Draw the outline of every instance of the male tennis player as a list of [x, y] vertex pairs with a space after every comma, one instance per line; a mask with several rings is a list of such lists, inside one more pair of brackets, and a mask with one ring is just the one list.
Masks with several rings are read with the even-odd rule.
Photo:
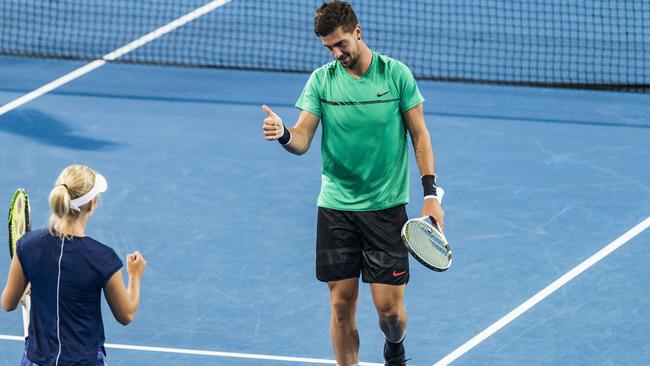
[[99, 194], [107, 190], [107, 183], [104, 177], [84, 165], [72, 165], [63, 170], [58, 177], [49, 197], [52, 213], [48, 227], [26, 233], [19, 239], [10, 267], [6, 285], [1, 298], [3, 310], [10, 311], [17, 307], [28, 283], [31, 283], [31, 305], [29, 329], [21, 366], [56, 365], [105, 366], [104, 331], [101, 310], [101, 294], [102, 290], [115, 317], [120, 323], [126, 325], [134, 319], [140, 300], [140, 285], [147, 263], [138, 251], [127, 255], [127, 269], [129, 276], [129, 283], [126, 289], [121, 272], [122, 262], [113, 249], [87, 236], [85, 231], [88, 221], [96, 211]]
[[406, 283], [409, 279], [408, 251], [401, 242], [401, 227], [407, 220], [405, 205], [408, 201], [408, 157], [407, 130], [411, 137], [424, 189], [422, 216], [428, 215], [442, 227], [444, 213], [436, 197], [433, 153], [422, 107], [423, 100], [411, 72], [404, 64], [369, 49], [362, 37], [362, 31], [352, 7], [345, 1], [332, 1], [323, 4], [315, 14], [315, 33], [336, 60], [322, 66], [312, 73], [296, 105], [302, 111], [294, 128], [286, 128], [279, 116], [266, 106], [262, 107], [267, 116], [262, 126], [266, 140], [277, 140], [291, 153], [302, 154], [308, 150], [319, 121], [323, 121], [321, 146], [322, 168], [322, 186], [318, 201], [317, 244], [316, 270], [318, 279], [328, 283], [332, 308], [331, 335], [337, 363], [342, 366], [356, 365], [358, 361], [359, 336], [355, 321], [359, 276], [371, 286], [372, 297], [379, 316], [379, 325], [385, 336], [384, 355], [386, 365], [405, 365], [404, 339], [406, 335], [407, 313], [403, 302]]

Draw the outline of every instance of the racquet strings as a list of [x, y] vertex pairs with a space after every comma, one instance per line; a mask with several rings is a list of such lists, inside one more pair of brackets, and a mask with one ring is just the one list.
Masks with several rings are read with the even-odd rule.
[[407, 225], [405, 232], [405, 238], [408, 245], [414, 253], [418, 257], [425, 262], [437, 268], [446, 268], [450, 265], [450, 260], [447, 247], [446, 242], [436, 231], [431, 229], [427, 224], [420, 221], [414, 220]]
[[15, 251], [15, 247], [18, 240], [27, 230], [26, 203], [24, 194], [19, 191], [14, 198], [10, 209], [9, 220], [9, 236], [10, 254], [13, 258]]

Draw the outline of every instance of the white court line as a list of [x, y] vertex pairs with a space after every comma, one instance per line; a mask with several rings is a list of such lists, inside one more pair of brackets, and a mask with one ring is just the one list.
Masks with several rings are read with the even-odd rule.
[[[298, 357], [278, 356], [258, 354], [237, 353], [229, 352], [210, 351], [175, 348], [154, 347], [148, 346], [140, 346], [108, 343], [104, 345], [107, 348], [143, 351], [182, 354], [208, 356], [236, 358], [267, 360], [323, 364], [336, 364], [336, 360]], [[0, 340], [11, 340], [24, 342], [24, 337], [20, 336], [0, 335]], [[383, 366], [383, 363], [378, 363], [360, 362], [359, 365], [366, 366]]]
[[214, 0], [171, 22], [114, 51], [107, 54], [102, 57], [51, 82], [0, 107], [0, 116], [45, 94], [98, 68], [104, 65], [109, 61], [113, 61], [122, 56], [198, 18], [228, 3], [231, 0]]
[[645, 230], [650, 226], [650, 216], [615, 240], [556, 280], [545, 288], [523, 303], [506, 315], [475, 336], [464, 344], [437, 362], [432, 366], [446, 366], [473, 348], [487, 338], [521, 315], [564, 285], [589, 268], [626, 243]]

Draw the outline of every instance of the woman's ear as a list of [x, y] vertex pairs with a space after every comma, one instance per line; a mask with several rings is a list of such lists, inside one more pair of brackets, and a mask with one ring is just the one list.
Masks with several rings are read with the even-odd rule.
[[98, 202], [98, 198], [96, 196], [89, 204], [88, 211], [88, 213], [91, 217], [94, 212], [97, 206]]

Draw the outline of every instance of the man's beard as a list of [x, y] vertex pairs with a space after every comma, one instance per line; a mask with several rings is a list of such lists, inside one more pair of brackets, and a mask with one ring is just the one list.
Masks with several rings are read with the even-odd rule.
[[[344, 67], [347, 68], [353, 68], [356, 64], [358, 61], [358, 57], [354, 57], [350, 54], [345, 54], [344, 57], [340, 58], [339, 59], [339, 60]], [[345, 59], [345, 64], [344, 62]]]

